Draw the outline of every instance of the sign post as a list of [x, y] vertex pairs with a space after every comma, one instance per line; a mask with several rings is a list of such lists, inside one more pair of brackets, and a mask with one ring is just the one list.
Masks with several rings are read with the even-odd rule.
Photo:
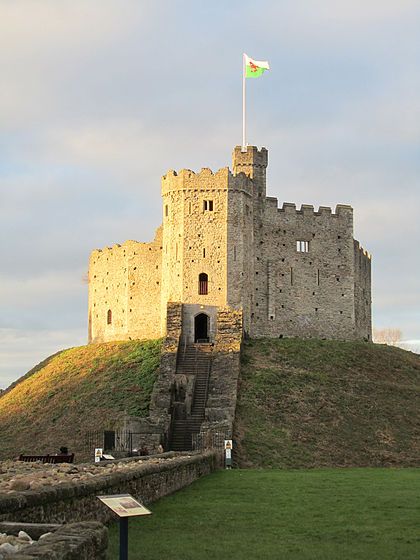
[[120, 522], [119, 520], [120, 526], [120, 560], [128, 560], [128, 517], [120, 517]]
[[119, 560], [128, 560], [128, 518], [134, 516], [150, 515], [152, 513], [133, 497], [128, 494], [121, 495], [99, 496], [96, 497], [120, 517], [120, 553]]
[[227, 469], [231, 469], [232, 467], [232, 455], [233, 441], [231, 440], [224, 440], [225, 458], [225, 468]]
[[95, 463], [98, 462], [100, 462], [103, 455], [103, 448], [95, 448], [95, 453], [94, 457]]

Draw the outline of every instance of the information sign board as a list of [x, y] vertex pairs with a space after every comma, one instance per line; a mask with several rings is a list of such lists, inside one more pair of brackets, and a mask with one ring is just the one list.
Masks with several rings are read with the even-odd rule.
[[133, 497], [129, 494], [123, 494], [121, 495], [98, 496], [99, 500], [100, 500], [109, 508], [113, 511], [120, 517], [125, 517], [147, 515], [152, 513]]

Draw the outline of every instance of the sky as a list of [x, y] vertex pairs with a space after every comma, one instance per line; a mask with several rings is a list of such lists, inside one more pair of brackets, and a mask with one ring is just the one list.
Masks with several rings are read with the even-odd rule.
[[242, 53], [270, 63], [271, 71], [247, 83], [248, 143], [269, 148], [268, 195], [289, 202], [334, 206], [340, 202], [354, 206], [355, 236], [372, 255], [373, 324], [377, 328], [400, 328], [405, 340], [420, 341], [420, 188], [420, 2], [416, 0], [287, 0], [231, 1], [55, 0], [0, 0], [0, 388], [5, 387], [54, 351], [87, 343], [87, 270], [90, 251], [130, 239], [150, 242], [161, 220], [160, 178], [169, 169], [210, 167], [215, 170], [230, 164], [232, 147], [241, 143], [242, 85]]

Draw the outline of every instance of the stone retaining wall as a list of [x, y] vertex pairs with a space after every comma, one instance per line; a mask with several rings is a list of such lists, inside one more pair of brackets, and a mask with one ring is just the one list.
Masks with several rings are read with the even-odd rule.
[[90, 480], [75, 484], [66, 483], [37, 490], [32, 490], [11, 494], [0, 494], [0, 521], [13, 521], [37, 523], [64, 523], [93, 520], [105, 523], [116, 517], [113, 513], [96, 499], [98, 495], [130, 493], [144, 503], [150, 503], [191, 484], [196, 479], [211, 472], [217, 468], [217, 459], [215, 451], [201, 454], [194, 454], [187, 456], [176, 457], [163, 463], [152, 464], [139, 460], [139, 465], [128, 472], [117, 472], [94, 477]]
[[107, 556], [108, 530], [99, 522], [89, 521], [91, 522], [72, 523], [65, 526], [40, 524], [10, 523], [0, 523], [0, 532], [16, 535], [22, 530], [29, 534], [33, 539], [38, 539], [43, 533], [52, 532], [49, 535], [18, 553], [6, 556], [8, 560], [95, 560], [105, 560]]

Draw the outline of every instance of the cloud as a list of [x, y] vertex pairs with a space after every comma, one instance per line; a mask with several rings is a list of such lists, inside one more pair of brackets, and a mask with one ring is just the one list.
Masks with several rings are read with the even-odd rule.
[[[331, 0], [243, 1], [209, 3], [123, 0], [3, 0], [0, 4], [0, 64], [3, 72], [0, 93], [0, 237], [2, 300], [2, 326], [21, 331], [36, 334], [38, 328], [54, 341], [53, 331], [69, 333], [85, 328], [87, 287], [80, 282], [91, 250], [129, 239], [150, 240], [161, 221], [160, 178], [168, 169], [218, 167], [230, 165], [230, 151], [241, 139], [241, 52], [270, 61], [273, 70], [247, 85], [249, 142], [269, 147], [268, 193], [282, 201], [320, 205], [352, 204], [355, 210], [355, 235], [373, 255], [374, 306], [376, 323], [401, 327], [407, 337], [419, 338], [418, 283], [420, 264], [414, 257], [420, 238], [417, 211], [419, 206], [420, 144], [420, 76], [418, 68], [420, 6], [417, 0], [358, 0], [345, 4]], [[6, 359], [20, 361], [16, 353]]]
[[59, 329], [47, 330], [34, 329], [19, 330], [7, 328], [0, 328], [0, 388], [4, 389], [17, 378], [23, 375], [38, 363], [42, 361], [57, 351], [74, 346], [86, 344], [86, 335], [81, 328], [60, 330]]

